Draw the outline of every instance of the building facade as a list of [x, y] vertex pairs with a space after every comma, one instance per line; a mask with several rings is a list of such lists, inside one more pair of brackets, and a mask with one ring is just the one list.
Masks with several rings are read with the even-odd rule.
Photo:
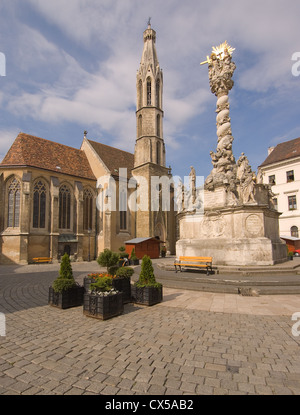
[[[117, 149], [88, 139], [86, 132], [81, 147], [77, 149], [27, 134], [20, 133], [0, 165], [0, 263], [15, 263], [24, 264], [32, 262], [35, 257], [50, 257], [57, 262], [64, 253], [68, 253], [73, 259], [78, 261], [94, 259], [106, 248], [116, 251], [128, 240], [138, 237], [153, 237], [160, 238], [171, 253], [175, 251], [175, 225], [173, 200], [174, 194], [170, 192], [171, 207], [168, 211], [163, 209], [160, 197], [157, 209], [153, 209], [151, 191], [152, 177], [166, 176], [171, 181], [171, 170], [165, 166], [165, 145], [163, 137], [163, 75], [158, 62], [155, 44], [156, 34], [149, 24], [144, 34], [144, 46], [141, 64], [137, 77], [137, 138], [134, 154]], [[146, 181], [147, 204], [145, 209], [132, 209], [128, 202], [140, 186], [139, 177]], [[163, 190], [159, 186], [158, 193]], [[139, 197], [145, 199], [141, 193]]]
[[271, 186], [274, 196], [273, 201], [276, 209], [282, 213], [279, 220], [280, 236], [283, 238], [299, 238], [300, 232], [300, 137], [293, 140], [279, 144], [275, 147], [269, 148], [268, 156], [259, 168], [262, 174], [263, 183]]

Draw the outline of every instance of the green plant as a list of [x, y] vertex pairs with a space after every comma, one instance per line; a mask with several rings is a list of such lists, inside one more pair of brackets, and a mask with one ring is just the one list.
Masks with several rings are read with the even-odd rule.
[[54, 281], [52, 286], [55, 292], [61, 293], [71, 288], [73, 288], [77, 285], [76, 283], [73, 275], [71, 263], [68, 254], [64, 254], [62, 258], [61, 264], [60, 266], [59, 277]]
[[118, 269], [115, 275], [117, 276], [115, 277], [122, 277], [129, 278], [133, 275], [134, 271], [133, 268], [127, 267], [122, 267]]
[[289, 257], [293, 257], [294, 256], [293, 252], [289, 251], [288, 254]]
[[104, 275], [106, 276], [100, 276], [96, 278], [96, 282], [91, 284], [90, 287], [91, 291], [100, 292], [104, 292], [111, 291], [112, 289], [112, 276], [108, 275]]
[[119, 254], [119, 259], [121, 259], [128, 258], [129, 256], [128, 252], [127, 254], [126, 252], [126, 248], [123, 246], [122, 245], [119, 249], [120, 253]]
[[117, 272], [120, 267], [118, 266], [120, 265], [114, 265], [108, 268], [108, 273], [112, 275], [116, 275]]
[[134, 261], [138, 259], [135, 252], [135, 248], [133, 248], [131, 252], [130, 259]]
[[99, 256], [97, 260], [97, 261], [99, 265], [107, 268], [107, 272], [109, 273], [110, 267], [116, 266], [119, 260], [119, 256], [117, 253], [113, 253], [111, 250], [107, 249], [105, 249]]
[[149, 256], [145, 255], [142, 260], [141, 268], [141, 272], [139, 278], [139, 279], [135, 285], [138, 287], [143, 287], [148, 286], [159, 287], [163, 286], [159, 283], [157, 283], [155, 278], [154, 271], [152, 264], [152, 262]]

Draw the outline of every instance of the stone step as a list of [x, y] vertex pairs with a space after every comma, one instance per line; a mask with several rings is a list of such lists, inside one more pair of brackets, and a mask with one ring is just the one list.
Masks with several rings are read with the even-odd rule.
[[261, 295], [269, 295], [300, 294], [300, 282], [289, 282], [273, 281], [267, 282], [263, 281], [259, 282], [255, 281], [241, 281], [219, 280], [210, 280], [183, 278], [182, 279], [173, 277], [169, 278], [157, 276], [156, 280], [168, 288], [173, 288], [187, 290], [201, 291], [219, 293], [225, 293], [238, 294], [240, 288], [251, 288], [256, 291]]

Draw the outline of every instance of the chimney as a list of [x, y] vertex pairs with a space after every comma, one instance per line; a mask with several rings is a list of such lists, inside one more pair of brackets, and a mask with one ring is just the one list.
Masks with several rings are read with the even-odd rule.
[[268, 156], [272, 153], [275, 148], [274, 145], [273, 147], [269, 147], [268, 150]]

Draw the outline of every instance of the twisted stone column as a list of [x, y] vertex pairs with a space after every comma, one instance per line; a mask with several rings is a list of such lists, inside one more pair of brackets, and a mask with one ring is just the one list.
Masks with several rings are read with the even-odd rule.
[[215, 51], [207, 61], [209, 70], [209, 77], [211, 92], [217, 96], [217, 129], [218, 143], [216, 152], [211, 152], [213, 169], [206, 181], [205, 186], [208, 190], [212, 190], [219, 185], [230, 183], [236, 178], [236, 164], [232, 149], [233, 138], [231, 128], [230, 110], [228, 94], [234, 85], [232, 78], [236, 67], [232, 60], [230, 51], [233, 51], [226, 42], [218, 48], [214, 48]]

